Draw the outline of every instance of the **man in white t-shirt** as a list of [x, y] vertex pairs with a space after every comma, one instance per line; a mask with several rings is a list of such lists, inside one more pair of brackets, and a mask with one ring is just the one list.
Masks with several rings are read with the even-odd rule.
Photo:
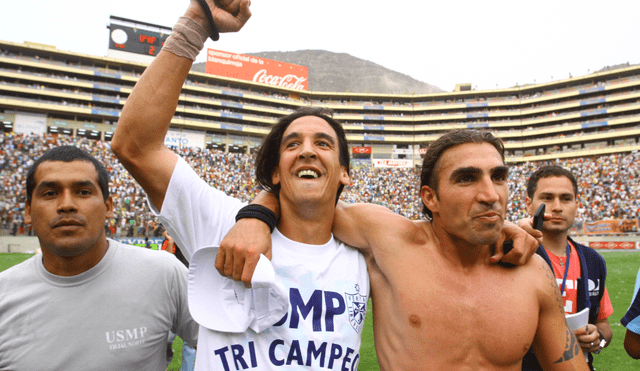
[[103, 165], [88, 153], [74, 146], [60, 146], [47, 152], [37, 159], [27, 174], [27, 199], [25, 207], [25, 222], [32, 225], [39, 240], [42, 253], [0, 273], [0, 370], [100, 370], [166, 371], [166, 340], [170, 331], [177, 334], [187, 343], [196, 345], [198, 326], [190, 316], [187, 299], [187, 269], [173, 256], [119, 243], [105, 238], [105, 220], [113, 216], [113, 205], [108, 186], [109, 176]]
[[[271, 262], [277, 282], [284, 287], [289, 307], [281, 316], [253, 327], [221, 331], [206, 318], [202, 319], [196, 361], [196, 370], [287, 369], [357, 370], [362, 330], [369, 296], [369, 280], [364, 256], [333, 238], [331, 228], [337, 197], [344, 186], [349, 183], [349, 158], [345, 133], [341, 125], [322, 109], [307, 109], [280, 119], [264, 142], [257, 159], [258, 183], [279, 189], [281, 216], [272, 235], [274, 258]], [[198, 257], [216, 252], [207, 248], [218, 244], [235, 223], [236, 214], [246, 206], [241, 202], [206, 184], [185, 161], [164, 145], [164, 139], [177, 104], [180, 91], [195, 57], [191, 49], [199, 50], [207, 35], [206, 11], [197, 2], [193, 1], [158, 55], [137, 83], [124, 108], [111, 145], [114, 153], [147, 193], [152, 208], [190, 262], [191, 280], [204, 273]], [[219, 31], [238, 30], [250, 16], [248, 1], [232, 2], [223, 10], [209, 0], [208, 5]], [[220, 293], [190, 293], [190, 300], [202, 300], [201, 295], [220, 297]], [[263, 222], [257, 222], [255, 228], [267, 228]], [[194, 38], [200, 40], [196, 48]], [[209, 270], [217, 274], [212, 265]]]

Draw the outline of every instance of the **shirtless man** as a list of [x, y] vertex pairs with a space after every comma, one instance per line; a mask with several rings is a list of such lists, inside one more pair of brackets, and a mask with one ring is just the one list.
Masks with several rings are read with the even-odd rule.
[[359, 248], [366, 258], [372, 289], [374, 334], [378, 359], [382, 370], [520, 370], [523, 358], [529, 348], [533, 347], [543, 368], [547, 370], [588, 370], [577, 339], [566, 326], [562, 303], [554, 276], [545, 262], [537, 256], [524, 265], [514, 268], [492, 263], [493, 246], [499, 240], [504, 221], [508, 192], [507, 183], [508, 169], [503, 162], [503, 143], [490, 134], [471, 130], [464, 130], [446, 134], [430, 146], [424, 160], [421, 178], [421, 196], [424, 206], [423, 212], [431, 221], [411, 221], [382, 207], [370, 204], [339, 204], [333, 231], [336, 236], [348, 244]]
[[428, 364], [432, 369], [495, 369], [518, 370], [528, 347], [532, 344], [545, 369], [556, 370], [587, 369], [578, 344], [572, 332], [566, 327], [562, 304], [553, 274], [542, 259], [535, 258], [523, 266], [510, 268], [490, 263], [491, 246], [498, 239], [505, 215], [508, 196], [507, 180], [508, 170], [504, 164], [502, 143], [490, 134], [467, 130], [446, 134], [430, 146], [424, 160], [421, 178], [421, 197], [424, 204], [424, 213], [431, 216], [432, 222], [413, 222], [389, 212], [373, 212], [380, 207], [357, 205], [353, 206], [354, 211], [338, 215], [336, 236], [355, 246], [371, 246], [362, 250], [367, 258], [372, 287], [373, 311], [384, 315], [374, 315], [374, 330], [379, 361], [382, 369], [414, 369]]

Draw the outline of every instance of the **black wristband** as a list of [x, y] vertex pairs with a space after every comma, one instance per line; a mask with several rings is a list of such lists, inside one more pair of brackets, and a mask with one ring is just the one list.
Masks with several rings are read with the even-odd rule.
[[197, 0], [200, 5], [202, 8], [208, 20], [208, 22], [210, 29], [210, 38], [214, 41], [218, 41], [219, 39], [219, 32], [213, 18], [212, 13], [208, 5], [205, 0]]
[[256, 204], [249, 204], [241, 209], [236, 216], [236, 222], [241, 219], [246, 218], [252, 218], [261, 220], [269, 226], [271, 233], [274, 230], [277, 223], [277, 218], [275, 212], [264, 206]]

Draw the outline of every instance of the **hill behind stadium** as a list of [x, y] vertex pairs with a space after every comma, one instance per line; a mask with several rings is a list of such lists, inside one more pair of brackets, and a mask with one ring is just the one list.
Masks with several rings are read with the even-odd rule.
[[[277, 52], [244, 53], [244, 54], [308, 67], [309, 75], [309, 90], [319, 92], [340, 92], [386, 94], [426, 94], [444, 92], [440, 88], [420, 81], [402, 73], [396, 72], [375, 63], [355, 57], [346, 53], [337, 53], [321, 50], [298, 50], [300, 51]], [[205, 63], [195, 63], [191, 70], [205, 73]]]

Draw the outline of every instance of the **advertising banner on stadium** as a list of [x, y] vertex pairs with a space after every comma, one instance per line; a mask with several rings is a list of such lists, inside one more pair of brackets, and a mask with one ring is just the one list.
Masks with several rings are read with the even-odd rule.
[[589, 247], [596, 249], [636, 249], [636, 243], [632, 241], [599, 241], [597, 242], [589, 242]]
[[354, 147], [352, 148], [352, 152], [356, 154], [371, 154], [372, 152], [372, 147], [362, 147], [358, 146], [360, 147]]
[[195, 147], [202, 149], [206, 148], [205, 147], [205, 137], [204, 132], [182, 129], [184, 130], [169, 129], [166, 135], [165, 140], [165, 146], [172, 146], [180, 148]]
[[393, 154], [399, 154], [412, 155], [414, 154], [414, 150], [409, 148], [397, 148], [393, 149]]
[[42, 135], [47, 132], [46, 120], [47, 116], [44, 114], [33, 113], [27, 112], [17, 112], [15, 117], [15, 121], [13, 129], [14, 133], [27, 134], [35, 134]]
[[584, 228], [585, 234], [593, 235], [594, 234], [613, 234], [636, 233], [638, 232], [638, 219], [614, 219], [612, 220], [605, 220], [593, 222], [589, 222], [585, 223]]
[[395, 159], [374, 159], [373, 162], [374, 167], [389, 168], [409, 168], [413, 167], [413, 160]]
[[251, 56], [221, 51], [213, 49], [208, 49], [206, 65], [206, 73], [221, 76], [228, 77], [261, 83], [286, 88], [300, 90], [308, 90], [308, 67], [297, 65]]

